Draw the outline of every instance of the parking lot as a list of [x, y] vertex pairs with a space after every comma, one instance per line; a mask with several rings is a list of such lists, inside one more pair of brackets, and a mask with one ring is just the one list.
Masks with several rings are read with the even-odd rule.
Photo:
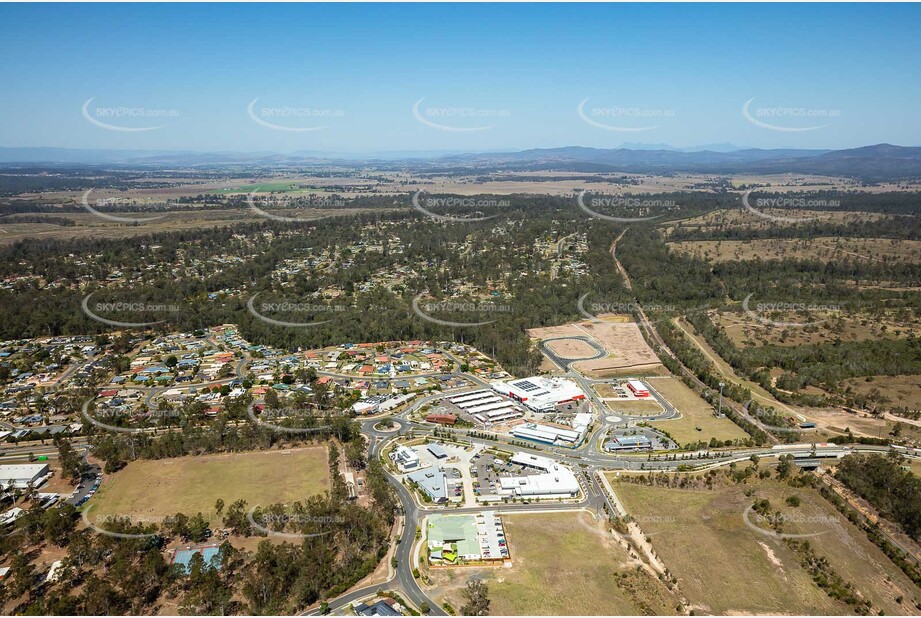
[[612, 439], [622, 437], [629, 438], [646, 437], [651, 443], [651, 448], [647, 449], [638, 448], [625, 450], [620, 452], [662, 451], [665, 450], [677, 449], [678, 445], [665, 436], [650, 428], [646, 427], [634, 427], [622, 429], [613, 429], [607, 435], [604, 444], [608, 444]]
[[82, 505], [93, 496], [98, 489], [102, 479], [102, 469], [97, 465], [91, 464], [88, 469], [82, 476], [79, 484], [71, 497], [67, 499], [68, 503], [78, 507]]
[[483, 452], [471, 458], [470, 471], [473, 481], [473, 492], [476, 497], [482, 499], [497, 500], [503, 498], [498, 494], [499, 481], [500, 477], [540, 474], [538, 470], [510, 463], [490, 453]]

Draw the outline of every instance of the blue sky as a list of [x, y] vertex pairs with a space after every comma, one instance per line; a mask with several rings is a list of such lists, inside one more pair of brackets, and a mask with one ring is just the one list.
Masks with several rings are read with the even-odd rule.
[[[345, 152], [402, 151], [479, 151], [572, 145], [615, 147], [625, 143], [668, 143], [679, 147], [726, 142], [753, 147], [844, 148], [883, 142], [921, 146], [921, 123], [917, 109], [921, 96], [921, 5], [783, 5], [477, 4], [473, 5], [341, 4], [5, 5], [0, 5], [0, 81], [0, 146], [53, 146], [79, 148]], [[752, 98], [747, 119], [742, 107]]]

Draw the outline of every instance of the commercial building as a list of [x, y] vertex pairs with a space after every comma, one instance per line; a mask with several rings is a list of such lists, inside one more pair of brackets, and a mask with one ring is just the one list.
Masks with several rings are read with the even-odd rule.
[[413, 482], [434, 502], [439, 503], [443, 503], [447, 501], [447, 478], [444, 472], [430, 468], [428, 469], [418, 470], [407, 475], [407, 478]]
[[442, 446], [437, 443], [428, 443], [426, 446], [427, 450], [437, 459], [443, 459], [447, 458], [448, 454], [446, 450]]
[[401, 395], [377, 395], [365, 398], [352, 405], [352, 411], [360, 415], [368, 415], [386, 412], [391, 410], [409, 401], [416, 396], [417, 393], [409, 393]]
[[617, 451], [652, 450], [653, 446], [652, 441], [645, 435], [630, 435], [626, 436], [613, 436], [605, 445], [605, 449], [609, 451]]
[[558, 444], [569, 446], [576, 444], [580, 440], [582, 433], [578, 431], [540, 424], [530, 423], [525, 423], [512, 429], [510, 433], [516, 437], [553, 445]]
[[521, 402], [535, 412], [546, 412], [554, 410], [558, 405], [585, 399], [586, 395], [576, 383], [568, 379], [538, 376], [508, 381], [498, 381], [491, 383], [491, 387], [496, 392]]
[[49, 473], [49, 467], [47, 463], [40, 464], [0, 465], [0, 487], [5, 489], [10, 488], [15, 488], [24, 489], [31, 485], [36, 488], [40, 483]]
[[405, 615], [397, 608], [401, 607], [394, 599], [384, 599], [372, 604], [364, 603], [353, 605], [355, 613], [360, 616], [400, 616]]
[[649, 397], [650, 393], [647, 387], [641, 382], [637, 380], [628, 380], [627, 386], [636, 397], [641, 398]]
[[500, 485], [499, 490], [500, 495], [524, 498], [528, 497], [541, 498], [564, 498], [578, 496], [580, 489], [580, 485], [574, 473], [568, 468], [549, 458], [522, 453], [518, 453], [510, 459], [512, 463], [542, 471], [542, 474], [525, 475], [499, 478]]
[[463, 393], [455, 396], [447, 397], [448, 401], [460, 407], [467, 407], [470, 405], [475, 405], [475, 402], [486, 399], [496, 399], [494, 394], [490, 390], [482, 389], [481, 390]]
[[419, 467], [420, 461], [418, 454], [410, 448], [399, 444], [394, 450], [391, 455], [394, 462], [403, 470], [415, 469]]
[[448, 425], [455, 425], [457, 421], [457, 415], [446, 413], [432, 413], [425, 417], [426, 422]]
[[522, 417], [524, 412], [510, 404], [507, 406], [499, 409], [495, 409], [482, 413], [474, 415], [474, 418], [481, 423], [494, 423]]
[[467, 561], [500, 560], [507, 558], [509, 554], [504, 532], [500, 518], [493, 511], [486, 511], [472, 515], [450, 515], [434, 514], [428, 517], [426, 529], [429, 557], [436, 561], [455, 563], [459, 560]]

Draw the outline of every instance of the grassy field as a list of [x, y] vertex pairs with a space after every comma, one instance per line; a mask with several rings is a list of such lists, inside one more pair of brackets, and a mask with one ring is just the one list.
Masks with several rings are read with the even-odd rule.
[[846, 239], [842, 238], [821, 237], [805, 239], [761, 239], [741, 241], [688, 241], [669, 244], [672, 249], [714, 263], [760, 259], [767, 260], [804, 259], [827, 261], [857, 260], [869, 263], [876, 261], [899, 261], [917, 263], [921, 258], [921, 241], [873, 238]]
[[[587, 513], [562, 513], [503, 515], [513, 566], [509, 568], [471, 569], [435, 569], [430, 572], [437, 587], [435, 599], [446, 597], [458, 611], [463, 603], [460, 592], [470, 577], [482, 578], [489, 588], [492, 615], [643, 615], [640, 605], [645, 604], [661, 614], [674, 612], [675, 601], [660, 582], [645, 574], [634, 574], [627, 555], [600, 523]], [[615, 573], [631, 571], [631, 592], [615, 583]]]
[[[818, 322], [807, 326], [783, 328], [764, 324], [743, 313], [724, 312], [713, 316], [714, 321], [722, 327], [735, 346], [740, 348], [773, 345], [792, 347], [802, 345], [831, 343], [839, 339], [843, 341], [861, 341], [870, 339], [895, 338], [921, 335], [921, 323], [893, 311], [883, 316], [876, 315], [872, 316], [855, 313], [850, 314], [827, 311], [816, 311], [807, 313], [783, 312], [758, 316], [781, 322]], [[753, 300], [751, 306], [756, 307], [757, 303]]]
[[683, 415], [679, 419], [649, 422], [651, 426], [667, 431], [680, 445], [703, 441], [709, 442], [712, 437], [720, 441], [748, 438], [748, 434], [729, 419], [715, 417], [713, 408], [676, 377], [649, 380], [648, 384], [674, 406]]
[[[750, 212], [743, 208], [712, 211], [703, 215], [681, 220], [681, 226], [685, 229], [699, 229], [709, 231], [730, 228], [767, 229], [774, 227], [786, 227], [800, 224], [797, 222], [769, 221]], [[843, 223], [880, 220], [886, 216], [876, 213], [841, 211], [824, 211], [789, 209], [778, 209], [762, 208], [760, 212], [791, 218], [813, 219], [825, 223]], [[674, 227], [665, 227], [666, 234], [670, 234]]]
[[131, 463], [115, 474], [106, 476], [98, 493], [87, 505], [92, 507], [91, 520], [102, 521], [111, 516], [128, 516], [135, 520], [159, 521], [162, 517], [180, 512], [190, 515], [200, 512], [215, 522], [214, 506], [217, 499], [223, 499], [227, 505], [238, 499], [245, 499], [250, 507], [281, 502], [285, 503], [302, 500], [329, 488], [327, 453], [326, 447], [309, 447], [290, 450], [208, 455], [159, 460], [140, 460]]
[[[172, 210], [167, 213], [123, 212], [112, 213], [118, 216], [142, 219], [165, 214], [161, 219], [135, 225], [105, 219], [89, 213], [50, 213], [50, 216], [65, 218], [74, 222], [73, 226], [41, 222], [14, 222], [0, 223], [0, 246], [8, 245], [27, 238], [66, 240], [86, 238], [101, 239], [116, 239], [156, 233], [194, 230], [225, 226], [243, 222], [257, 222], [266, 220], [250, 208], [219, 210]], [[293, 209], [282, 212], [283, 216], [311, 220], [340, 215], [356, 214], [366, 209], [331, 209]], [[270, 207], [267, 212], [274, 212]]]
[[282, 181], [268, 181], [263, 183], [243, 184], [233, 187], [222, 188], [209, 191], [209, 193], [218, 194], [250, 193], [254, 192], [265, 193], [273, 192], [278, 193], [298, 193], [321, 192], [323, 190], [311, 189], [307, 189], [305, 183], [288, 180]]
[[[678, 580], [679, 588], [700, 612], [719, 614], [848, 614], [850, 607], [828, 597], [801, 566], [797, 555], [782, 541], [747, 527], [742, 514], [757, 499], [767, 498], [774, 509], [779, 509], [789, 518], [784, 533], [816, 534], [807, 538], [817, 555], [825, 557], [836, 572], [886, 614], [912, 614], [913, 600], [921, 601], [921, 591], [860, 532], [813, 490], [792, 487], [773, 481], [759, 481], [745, 485], [718, 486], [713, 490], [684, 490], [616, 483], [614, 488], [628, 512], [636, 518], [661, 559]], [[795, 494], [802, 503], [796, 508], [785, 505], [785, 498]], [[744, 495], [745, 488], [755, 488], [754, 496]], [[757, 516], [749, 515], [749, 520], [757, 528]], [[902, 595], [903, 603], [895, 601]]]
[[854, 378], [841, 382], [842, 387], [851, 387], [855, 392], [865, 394], [875, 388], [880, 390], [889, 401], [889, 405], [896, 406], [903, 406], [913, 410], [921, 409], [921, 376], [915, 375], [901, 375], [897, 376], [875, 376], [870, 379], [864, 378]]

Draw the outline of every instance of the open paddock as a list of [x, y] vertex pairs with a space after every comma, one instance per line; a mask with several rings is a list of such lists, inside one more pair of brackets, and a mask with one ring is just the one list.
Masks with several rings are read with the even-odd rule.
[[136, 460], [114, 474], [105, 476], [99, 491], [87, 504], [91, 521], [104, 521], [111, 517], [129, 517], [136, 521], [161, 521], [163, 517], [181, 512], [190, 516], [200, 512], [214, 524], [217, 520], [214, 503], [221, 498], [227, 506], [239, 499], [246, 500], [249, 508], [276, 503], [291, 503], [329, 489], [328, 454], [325, 445], [293, 449], [193, 456], [156, 460]]
[[701, 398], [696, 393], [677, 378], [671, 377], [651, 380], [648, 384], [674, 406], [682, 414], [681, 418], [650, 422], [652, 427], [666, 431], [682, 446], [700, 441], [708, 442], [714, 438], [720, 441], [749, 438], [748, 434], [729, 419], [715, 416], [713, 407]]
[[[439, 601], [448, 600], [456, 610], [463, 605], [462, 589], [470, 578], [480, 578], [488, 585], [491, 603], [490, 613], [494, 615], [525, 616], [534, 615], [636, 615], [644, 613], [641, 603], [654, 609], [657, 614], [673, 614], [676, 601], [660, 582], [644, 572], [636, 573], [635, 564], [607, 530], [605, 524], [584, 512], [565, 512], [541, 514], [503, 514], [503, 520], [512, 556], [511, 568], [488, 568], [437, 569], [429, 571], [435, 587], [430, 593]], [[616, 575], [628, 571], [632, 593], [616, 584]]]

